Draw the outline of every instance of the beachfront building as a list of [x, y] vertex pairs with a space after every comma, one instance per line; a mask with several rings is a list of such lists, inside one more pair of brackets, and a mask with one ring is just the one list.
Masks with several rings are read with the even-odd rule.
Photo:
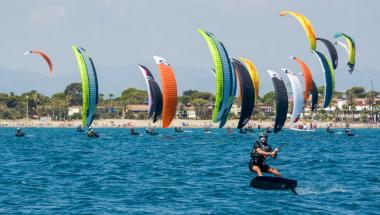
[[350, 104], [348, 99], [337, 99], [335, 107], [332, 107], [332, 111], [334, 111], [338, 109], [340, 113], [338, 115], [338, 120], [341, 121], [347, 120], [347, 118], [351, 118], [354, 121], [377, 122], [379, 117], [378, 114], [379, 109], [377, 108], [377, 104], [380, 104], [380, 98], [374, 98], [373, 101], [373, 105], [371, 100], [367, 98], [355, 98], [351, 104]]
[[192, 120], [198, 119], [197, 118], [195, 110], [190, 110], [188, 111], [187, 112], [187, 119]]
[[149, 105], [141, 104], [130, 104], [132, 105], [127, 105], [126, 110], [126, 112], [141, 113], [147, 113], [149, 107], [147, 106]]
[[[366, 98], [356, 98], [351, 101], [347, 99], [343, 96], [342, 98], [335, 99], [333, 103], [328, 107], [323, 109], [321, 108], [317, 109], [317, 112], [311, 112], [310, 106], [306, 106], [302, 115], [301, 114], [301, 119], [305, 118], [309, 119], [313, 118], [317, 115], [323, 119], [327, 117], [336, 122], [344, 122], [348, 121], [361, 122], [365, 122], [369, 123], [378, 122], [379, 117], [378, 114], [379, 110], [377, 106], [380, 102], [380, 98], [374, 98], [373, 106], [370, 99]], [[321, 116], [324, 115], [324, 117]]]
[[81, 106], [72, 106], [68, 108], [68, 115], [69, 117], [74, 115], [76, 114], [80, 114], [81, 112], [81, 108], [82, 110]]
[[124, 110], [126, 114], [126, 118], [131, 118], [144, 119], [147, 117], [148, 111], [149, 106], [146, 104], [129, 104], [131, 105], [127, 105], [125, 110]]

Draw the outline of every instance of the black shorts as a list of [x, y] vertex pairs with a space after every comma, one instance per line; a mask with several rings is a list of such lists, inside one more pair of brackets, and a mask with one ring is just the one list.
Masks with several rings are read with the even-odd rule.
[[263, 162], [259, 162], [255, 159], [251, 159], [249, 163], [249, 170], [253, 172], [252, 167], [255, 165], [259, 167], [262, 172], [268, 173], [268, 171], [270, 167], [264, 163]]

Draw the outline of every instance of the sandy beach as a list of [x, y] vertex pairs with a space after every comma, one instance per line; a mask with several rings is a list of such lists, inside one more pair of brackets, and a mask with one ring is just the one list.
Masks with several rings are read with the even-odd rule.
[[[48, 121], [25, 119], [18, 120], [0, 120], [0, 127], [36, 127], [34, 128], [43, 127], [52, 127], [73, 128], [78, 126], [81, 124], [81, 120], [63, 121], [54, 121], [48, 120]], [[154, 123], [150, 120], [140, 120], [118, 119], [103, 119], [99, 120], [94, 120], [92, 127], [97, 128], [125, 128], [133, 125], [135, 127], [140, 128], [149, 126], [161, 127], [161, 120]], [[218, 123], [214, 123], [210, 120], [194, 120], [178, 119], [174, 119], [170, 127], [183, 126], [191, 128], [202, 128], [206, 125], [213, 128], [218, 128]], [[318, 127], [316, 128], [325, 128], [329, 124], [331, 124], [333, 128], [344, 128], [345, 124], [344, 122], [323, 122], [315, 121], [312, 123]], [[355, 128], [379, 128], [380, 124], [356, 123], [350, 123], [350, 127]], [[263, 128], [269, 127], [272, 128], [274, 123], [273, 121], [249, 121], [255, 129], [259, 124]], [[228, 127], [229, 126], [233, 128], [238, 124], [238, 120], [229, 120], [224, 127]], [[284, 128], [289, 128], [291, 124], [286, 123]], [[304, 122], [304, 125], [310, 126], [310, 122]]]

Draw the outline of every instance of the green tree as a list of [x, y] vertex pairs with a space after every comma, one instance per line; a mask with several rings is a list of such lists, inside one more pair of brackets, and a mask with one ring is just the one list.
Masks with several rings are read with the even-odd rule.
[[179, 102], [183, 104], [184, 105], [188, 105], [191, 101], [190, 96], [184, 95], [180, 97], [179, 98]]
[[365, 98], [366, 94], [365, 89], [362, 87], [353, 87], [347, 90], [346, 91], [347, 96], [349, 94], [354, 94], [352, 95], [356, 98]]
[[148, 95], [147, 91], [141, 90], [139, 90], [135, 88], [128, 88], [128, 89], [123, 91], [121, 97], [122, 100], [124, 100], [130, 104], [146, 104], [148, 99]]
[[79, 83], [71, 83], [65, 88], [64, 93], [67, 97], [68, 95], [70, 99], [69, 102], [69, 106], [78, 106], [82, 105], [82, 85]]
[[194, 92], [194, 93], [190, 95], [190, 100], [197, 99], [195, 98], [199, 98], [209, 101], [211, 101], [213, 96], [211, 93], [207, 92]]
[[200, 119], [203, 119], [205, 110], [205, 107], [207, 107], [208, 101], [204, 99], [200, 98], [196, 98], [192, 100], [191, 103], [195, 108], [196, 112], [196, 115], [199, 116]]
[[263, 102], [264, 104], [273, 106], [275, 101], [276, 95], [274, 91], [269, 91], [271, 92], [266, 93], [263, 98]]
[[352, 88], [346, 91], [347, 97], [347, 103], [348, 107], [351, 112], [351, 119], [355, 118], [354, 117], [354, 111], [356, 108], [355, 99], [357, 95], [358, 94], [354, 93], [355, 89], [353, 91], [352, 89], [354, 88]]
[[183, 92], [183, 96], [190, 96], [194, 93], [200, 92], [196, 90], [187, 90]]
[[56, 116], [57, 119], [66, 119], [66, 110], [69, 105], [70, 101], [70, 95], [65, 95], [67, 94], [60, 92], [62, 93], [57, 93], [51, 96], [51, 104], [53, 116]]
[[49, 97], [43, 95], [35, 90], [31, 90], [33, 91], [30, 91], [21, 95], [21, 97], [26, 99], [26, 96], [28, 96], [28, 102], [29, 114], [34, 115], [40, 115], [40, 112], [38, 111], [43, 110], [37, 106], [39, 106], [47, 104], [49, 100]]

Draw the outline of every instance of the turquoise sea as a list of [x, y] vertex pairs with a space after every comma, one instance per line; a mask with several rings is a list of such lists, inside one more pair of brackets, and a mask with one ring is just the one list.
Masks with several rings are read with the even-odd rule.
[[[17, 138], [14, 134], [15, 128], [0, 128], [0, 214], [380, 214], [380, 164], [379, 129], [352, 129], [356, 136], [348, 137], [341, 133], [344, 129], [336, 130], [336, 134], [326, 134], [323, 129], [310, 133], [284, 130], [277, 134], [270, 134], [269, 143], [274, 147], [287, 143], [280, 152], [276, 160], [268, 160], [268, 164], [279, 169], [284, 177], [298, 180], [297, 196], [288, 191], [270, 191], [254, 189], [249, 186], [251, 180], [255, 175], [248, 170], [249, 152], [259, 133], [239, 134], [236, 129], [234, 134], [227, 134], [225, 129], [210, 129], [214, 133], [205, 134], [202, 129], [186, 129], [186, 133], [174, 133], [174, 129], [156, 129], [161, 134], [157, 136], [129, 136], [129, 129], [96, 129], [101, 136], [97, 139], [87, 138], [84, 133], [77, 133], [75, 129], [25, 128], [26, 138]], [[142, 133], [144, 129], [136, 129]]]

